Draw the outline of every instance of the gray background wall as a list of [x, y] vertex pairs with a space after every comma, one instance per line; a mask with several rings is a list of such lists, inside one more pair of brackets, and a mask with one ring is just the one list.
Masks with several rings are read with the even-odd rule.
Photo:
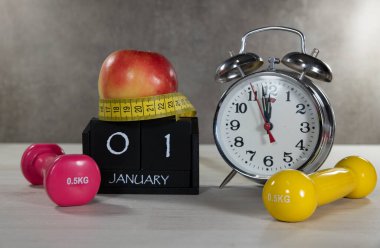
[[[164, 54], [175, 66], [179, 79], [180, 91], [188, 96], [198, 110], [202, 143], [212, 143], [212, 120], [215, 108], [222, 91], [221, 87], [213, 81], [215, 69], [228, 55], [228, 50], [239, 51], [241, 36], [250, 29], [270, 25], [290, 26], [304, 31], [307, 39], [307, 48], [310, 52], [314, 46], [321, 50], [319, 57], [330, 65], [334, 73], [333, 84], [318, 83], [330, 98], [336, 112], [337, 124], [336, 143], [380, 143], [380, 109], [379, 105], [380, 93], [379, 39], [380, 35], [380, 2], [356, 0], [344, 1], [298, 1], [294, 0], [272, 1], [169, 0], [103, 1], [31, 0], [0, 0], [0, 142], [80, 142], [82, 130], [92, 116], [96, 116], [97, 106], [97, 78], [102, 61], [112, 51], [120, 49], [152, 50]], [[255, 51], [264, 57], [273, 56], [282, 57], [285, 53], [299, 49], [298, 38], [287, 33], [261, 33], [249, 42], [248, 50]]]

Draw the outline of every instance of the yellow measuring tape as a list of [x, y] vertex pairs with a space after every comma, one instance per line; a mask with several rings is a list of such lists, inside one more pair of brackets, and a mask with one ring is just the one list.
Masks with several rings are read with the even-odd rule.
[[154, 96], [140, 98], [118, 99], [99, 99], [99, 111], [98, 116], [100, 120], [109, 121], [132, 121], [154, 119], [172, 116], [176, 116], [177, 120], [180, 117], [192, 117], [196, 115], [196, 110], [187, 98], [180, 93], [172, 93]]

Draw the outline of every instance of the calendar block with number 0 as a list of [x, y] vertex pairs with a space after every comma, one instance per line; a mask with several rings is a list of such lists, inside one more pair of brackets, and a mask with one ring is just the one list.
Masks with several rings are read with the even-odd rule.
[[101, 172], [102, 180], [99, 193], [146, 193], [169, 194], [198, 194], [199, 190], [199, 145], [198, 122], [197, 117], [184, 117], [177, 120], [173, 117], [139, 121], [118, 122], [104, 121], [93, 118], [83, 132], [83, 153], [92, 157], [97, 163]]

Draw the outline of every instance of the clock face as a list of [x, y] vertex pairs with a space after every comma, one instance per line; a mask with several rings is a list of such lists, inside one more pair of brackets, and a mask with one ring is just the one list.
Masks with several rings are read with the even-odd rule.
[[308, 89], [291, 77], [278, 73], [261, 74], [257, 73], [244, 78], [231, 87], [221, 100], [214, 122], [214, 133], [218, 148], [227, 162], [235, 169], [247, 176], [255, 178], [267, 178], [271, 175], [283, 169], [297, 169], [306, 164], [318, 148], [319, 144], [321, 126], [320, 115], [316, 103]]

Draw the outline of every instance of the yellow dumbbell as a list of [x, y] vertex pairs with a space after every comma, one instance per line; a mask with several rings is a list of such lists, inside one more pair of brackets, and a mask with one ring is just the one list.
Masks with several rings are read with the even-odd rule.
[[323, 170], [314, 173], [308, 176], [297, 170], [284, 170], [273, 175], [264, 185], [262, 197], [265, 207], [273, 217], [281, 221], [290, 222], [296, 222], [305, 220], [312, 215], [317, 207], [326, 204], [343, 197], [352, 198], [361, 198], [366, 196], [374, 190], [377, 180], [377, 175], [374, 167], [370, 162], [362, 158], [355, 156], [350, 156], [338, 162], [335, 168]]

